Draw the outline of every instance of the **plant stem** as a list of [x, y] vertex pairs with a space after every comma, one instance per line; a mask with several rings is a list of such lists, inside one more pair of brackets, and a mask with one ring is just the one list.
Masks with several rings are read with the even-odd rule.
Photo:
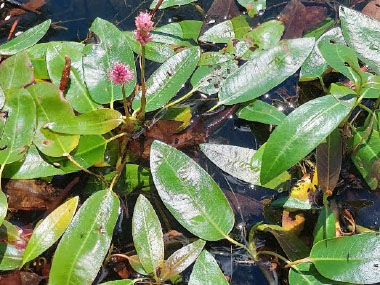
[[179, 103], [180, 103], [185, 100], [192, 96], [197, 90], [198, 89], [194, 88], [191, 90], [183, 96], [182, 97], [167, 104], [165, 107], [167, 109]]
[[107, 144], [113, 141], [114, 140], [118, 139], [119, 138], [127, 135], [128, 134], [124, 132], [122, 133], [121, 133], [110, 138], [106, 140], [106, 142]]
[[146, 90], [145, 71], [145, 46], [141, 45], [140, 67], [140, 71], [141, 77], [140, 75], [141, 85], [141, 104], [139, 109], [136, 115], [137, 119], [138, 119], [141, 121], [145, 119], [146, 96]]
[[283, 261], [289, 265], [291, 262], [287, 259], [281, 255], [271, 251], [259, 251], [258, 250], [257, 255], [264, 254], [273, 256], [278, 258], [279, 259]]
[[152, 14], [152, 18], [153, 18], [161, 5], [162, 5], [163, 1], [164, 0], [159, 0], [154, 9], [153, 10], [151, 16]]
[[286, 263], [288, 264], [284, 267], [286, 268], [289, 268], [295, 265], [302, 264], [300, 263], [305, 263], [312, 262], [312, 260], [308, 257], [306, 258], [300, 259], [293, 262]]

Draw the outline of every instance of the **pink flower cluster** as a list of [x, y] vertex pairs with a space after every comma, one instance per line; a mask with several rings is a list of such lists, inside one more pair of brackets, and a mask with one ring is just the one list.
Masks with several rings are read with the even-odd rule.
[[108, 75], [110, 81], [114, 84], [118, 84], [122, 85], [125, 84], [134, 79], [134, 75], [129, 66], [121, 63], [116, 63], [109, 72]]
[[137, 40], [138, 41], [139, 41], [142, 46], [144, 46], [153, 39], [152, 38], [151, 32], [154, 28], [154, 23], [152, 20], [152, 16], [147, 12], [140, 12], [140, 13], [135, 19], [135, 24], [137, 29], [135, 30], [134, 34]]

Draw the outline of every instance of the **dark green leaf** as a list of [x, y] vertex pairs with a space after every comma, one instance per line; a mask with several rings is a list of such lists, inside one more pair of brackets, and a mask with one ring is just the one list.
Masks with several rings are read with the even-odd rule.
[[282, 124], [277, 127], [271, 135], [267, 142], [263, 156], [261, 172], [260, 178], [262, 183], [266, 183], [298, 162], [307, 155], [314, 149], [335, 129], [336, 129], [343, 119], [348, 115], [355, 103], [355, 98], [349, 95], [340, 99], [338, 99], [331, 95], [327, 95], [310, 101], [298, 108], [285, 118]]
[[336, 237], [336, 233], [335, 220], [334, 214], [330, 209], [328, 205], [326, 205], [321, 209], [316, 226], [314, 230], [314, 239], [313, 244], [315, 244], [320, 241], [323, 240]]
[[210, 253], [205, 250], [204, 249], [198, 257], [193, 268], [189, 281], [188, 285], [212, 285], [216, 284], [221, 285], [227, 285], [228, 283], [223, 273], [220, 269], [215, 259]]
[[[194, 48], [189, 48], [173, 56], [158, 68], [150, 77], [147, 81], [147, 94], [146, 92], [147, 100], [146, 111], [148, 112], [156, 110], [166, 104], [169, 100], [173, 98], [182, 87], [183, 85], [189, 78], [195, 69], [197, 65], [200, 55], [200, 47], [192, 47]], [[140, 106], [140, 97], [133, 102], [133, 107], [136, 111]]]
[[313, 264], [309, 263], [303, 263], [296, 265], [291, 268], [289, 274], [289, 284], [292, 285], [326, 285], [339, 284], [331, 280], [325, 278], [321, 275], [318, 272]]
[[277, 125], [281, 124], [284, 119], [285, 119], [286, 115], [284, 114], [275, 107], [271, 105], [260, 100], [255, 100], [254, 102], [240, 109], [237, 113], [238, 117], [249, 121], [253, 121], [260, 122], [266, 124], [270, 124]]
[[11, 55], [15, 54], [32, 46], [35, 44], [45, 35], [49, 28], [52, 20], [47, 20], [42, 23], [26, 31], [22, 34], [14, 39], [0, 46], [0, 55]]
[[206, 242], [202, 240], [198, 240], [188, 245], [183, 247], [172, 254], [165, 262], [164, 267], [162, 270], [162, 279], [166, 280], [171, 278], [181, 273], [182, 272], [195, 261], [203, 249]]
[[32, 260], [41, 254], [51, 246], [59, 239], [70, 223], [75, 213], [78, 203], [78, 195], [63, 204], [57, 208], [50, 214], [40, 223], [37, 226], [33, 231], [33, 233], [29, 241], [23, 257], [23, 265], [27, 262]]
[[[150, 162], [153, 179], [156, 187], [161, 198], [165, 205], [177, 220], [187, 229], [194, 234], [206, 240], [219, 240], [228, 235], [234, 224], [234, 217], [233, 212], [228, 202], [219, 187], [209, 175], [197, 164], [191, 159], [178, 150], [158, 141], [154, 141], [151, 148], [150, 157]], [[219, 215], [222, 211], [223, 215]]]
[[119, 213], [119, 200], [114, 193], [108, 190], [104, 190], [95, 193], [91, 197], [87, 199], [73, 219], [72, 222], [64, 234], [55, 252], [49, 277], [49, 284], [91, 284], [95, 278], [99, 270], [108, 251], [111, 241], [113, 232]]
[[270, 50], [257, 53], [256, 57], [250, 60], [229, 76], [223, 84], [219, 93], [219, 104], [231, 105], [252, 100], [264, 94], [282, 82], [297, 71], [300, 67], [311, 51], [314, 45], [314, 39], [307, 38], [303, 39], [299, 39], [284, 41]]
[[134, 210], [132, 221], [132, 234], [135, 247], [140, 261], [144, 269], [148, 274], [152, 273], [156, 275], [157, 270], [163, 266], [164, 256], [164, 246], [163, 235], [159, 219], [149, 201], [142, 195], [140, 195], [137, 200]]

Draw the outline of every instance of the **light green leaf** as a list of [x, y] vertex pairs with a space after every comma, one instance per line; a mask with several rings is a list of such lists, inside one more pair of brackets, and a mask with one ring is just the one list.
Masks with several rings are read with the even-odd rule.
[[312, 261], [319, 273], [325, 277], [336, 281], [363, 284], [372, 284], [380, 282], [380, 256], [379, 252], [380, 244], [380, 239], [377, 233], [369, 233], [350, 236], [346, 236], [324, 240], [320, 241], [314, 245], [311, 251], [309, 259]]
[[[174, 6], [178, 6], [188, 4], [196, 1], [198, 0], [164, 0], [159, 8], [159, 9], [163, 9], [168, 8]], [[154, 9], [156, 6], [158, 2], [158, 0], [153, 0], [153, 1], [150, 6], [150, 9]]]
[[3, 61], [0, 65], [0, 85], [5, 92], [8, 90], [15, 88], [20, 88], [25, 86], [29, 84], [34, 80], [33, 69], [32, 64], [26, 52], [21, 52]]
[[230, 54], [226, 53], [216, 52], [204, 52], [206, 53], [202, 53], [199, 61], [198, 64], [200, 66], [216, 65], [225, 62], [234, 60], [234, 56]]
[[4, 91], [0, 85], [0, 109], [2, 109], [4, 105], [5, 101], [5, 95]]
[[47, 20], [42, 23], [26, 31], [19, 36], [12, 40], [0, 46], [0, 55], [13, 55], [30, 47], [37, 43], [41, 38], [45, 35], [49, 28], [52, 20]]
[[55, 121], [64, 120], [69, 120], [74, 117], [74, 114], [69, 103], [64, 99], [62, 98], [62, 94], [57, 87], [52, 84], [44, 82], [41, 82], [29, 87], [28, 90], [31, 94], [37, 107], [37, 128], [35, 136], [33, 140], [34, 143], [41, 152], [52, 157], [59, 157], [70, 152], [78, 145], [79, 139], [79, 135], [74, 135], [58, 134], [53, 132], [47, 128], [47, 124]]
[[341, 6], [340, 5], [339, 13], [339, 17], [341, 21], [341, 26], [344, 37], [348, 45], [355, 50], [361, 60], [374, 70], [376, 73], [380, 74], [380, 60], [379, 56], [380, 44], [380, 29], [379, 31], [380, 22], [354, 10]]
[[50, 214], [40, 223], [37, 226], [33, 231], [33, 233], [27, 245], [23, 258], [23, 264], [36, 258], [51, 246], [59, 239], [70, 223], [73, 217], [78, 204], [78, 195], [63, 204], [57, 208]]
[[[203, 168], [202, 168], [186, 155], [179, 151], [159, 141], [154, 141], [151, 147], [150, 158], [150, 164], [154, 183], [163, 202], [176, 219], [189, 231], [203, 239], [213, 241], [222, 239], [230, 232], [234, 224], [234, 214], [228, 202], [219, 187]], [[219, 215], [222, 211], [223, 215]]]
[[277, 127], [271, 135], [267, 142], [263, 156], [260, 178], [262, 183], [266, 183], [275, 177], [291, 167], [307, 155], [321, 143], [341, 122], [349, 113], [355, 104], [355, 100], [353, 96], [349, 95], [338, 99], [331, 95], [320, 97], [303, 104], [285, 118], [282, 124]]
[[172, 254], [165, 262], [164, 267], [162, 270], [162, 279], [165, 280], [169, 279], [181, 273], [182, 272], [195, 261], [205, 246], [206, 242], [202, 240], [198, 240], [188, 245], [183, 247]]
[[202, 25], [202, 21], [190, 20], [185, 20], [185, 21], [170, 23], [166, 25], [157, 28], [152, 31], [152, 36], [153, 42], [179, 46], [192, 46], [196, 43], [200, 33]]
[[50, 79], [47, 68], [46, 57], [46, 52], [47, 48], [52, 42], [48, 43], [43, 43], [37, 44], [27, 49], [27, 53], [32, 63], [35, 77], [37, 79]]
[[238, 110], [237, 114], [239, 118], [244, 119], [249, 121], [253, 121], [260, 122], [266, 124], [270, 124], [277, 125], [281, 124], [284, 119], [285, 119], [286, 115], [273, 106], [260, 100], [255, 100], [254, 102]]
[[117, 111], [112, 109], [108, 109], [107, 108], [95, 110], [90, 112], [70, 119], [66, 119], [62, 118], [58, 121], [47, 124], [48, 128], [53, 131], [59, 133], [68, 134], [89, 135], [93, 135], [104, 134], [112, 130], [122, 123], [122, 115]]
[[97, 192], [87, 199], [73, 219], [72, 222], [64, 234], [55, 252], [49, 277], [49, 284], [53, 285], [70, 284], [91, 284], [95, 278], [109, 249], [113, 232], [119, 213], [119, 200], [114, 193], [108, 190], [105, 190]]
[[0, 164], [8, 164], [19, 160], [23, 158], [32, 142], [35, 130], [36, 120], [36, 108], [32, 98], [27, 90], [23, 89], [19, 89], [14, 92], [9, 92], [6, 103], [2, 111], [8, 114], [4, 128], [1, 135], [0, 142], [1, 149], [0, 152]]
[[244, 35], [245, 40], [249, 43], [251, 47], [254, 47], [256, 52], [256, 49], [264, 50], [269, 49], [277, 45], [279, 41], [280, 41], [284, 31], [284, 24], [280, 21], [276, 20], [272, 20], [264, 23], [260, 25], [251, 31]]
[[[160, 66], [150, 77], [147, 81], [147, 91], [146, 95], [147, 99], [146, 111], [148, 112], [156, 110], [163, 106], [173, 98], [182, 87], [183, 85], [189, 78], [195, 69], [197, 65], [200, 55], [200, 47], [191, 47], [193, 48], [188, 48], [172, 57]], [[136, 111], [141, 105], [140, 98], [137, 98], [133, 103], [133, 107]]]
[[325, 278], [321, 275], [318, 272], [313, 264], [309, 263], [303, 263], [296, 265], [291, 268], [289, 274], [289, 284], [292, 285], [328, 285], [339, 284], [331, 280]]
[[256, 57], [250, 60], [229, 76], [222, 85], [219, 95], [219, 104], [231, 105], [252, 100], [264, 94], [282, 82], [297, 71], [300, 67], [311, 51], [314, 45], [314, 39], [308, 38], [303, 39], [299, 39], [283, 41], [278, 45], [270, 50], [257, 53]]
[[0, 242], [0, 270], [4, 271], [6, 270], [10, 270], [19, 268], [22, 264], [22, 260], [24, 252], [24, 250], [23, 249], [19, 249], [15, 246], [11, 244]]
[[7, 198], [3, 191], [0, 191], [0, 225], [2, 225], [6, 216], [8, 208]]
[[135, 247], [140, 261], [144, 269], [148, 274], [153, 273], [155, 276], [158, 269], [162, 268], [164, 259], [164, 246], [163, 235], [159, 219], [150, 203], [143, 195], [139, 195], [134, 210], [132, 221], [132, 234]]
[[208, 251], [204, 250], [198, 257], [193, 268], [189, 281], [188, 285], [212, 285], [216, 284], [221, 285], [229, 285], [223, 273], [220, 269], [216, 261], [212, 255]]
[[256, 15], [264, 12], [266, 8], [266, 0], [238, 0], [238, 3], [247, 9], [248, 14], [250, 17], [254, 17]]
[[335, 220], [334, 214], [331, 210], [328, 205], [325, 205], [321, 210], [318, 219], [317, 223], [314, 230], [314, 239], [313, 244], [315, 244], [320, 241], [323, 240], [336, 237], [336, 233]]

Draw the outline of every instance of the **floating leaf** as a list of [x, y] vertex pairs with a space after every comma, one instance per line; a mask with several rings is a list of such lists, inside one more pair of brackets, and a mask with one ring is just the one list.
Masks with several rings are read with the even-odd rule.
[[325, 278], [321, 275], [318, 272], [313, 264], [309, 263], [303, 263], [296, 265], [291, 268], [289, 274], [289, 284], [292, 285], [326, 285], [337, 284], [333, 281]]
[[33, 81], [34, 77], [32, 64], [26, 52], [21, 52], [3, 61], [0, 65], [0, 84], [2, 88], [5, 92], [13, 88], [20, 88], [25, 86]]
[[66, 134], [91, 135], [97, 135], [104, 134], [116, 128], [122, 121], [122, 115], [118, 111], [111, 109], [107, 109], [105, 108], [92, 111], [88, 113], [69, 119], [60, 120], [55, 122], [50, 123], [47, 125], [49, 129], [55, 132]]
[[73, 217], [78, 204], [78, 196], [69, 200], [57, 208], [50, 214], [40, 223], [37, 226], [34, 230], [32, 235], [29, 241], [23, 257], [23, 265], [27, 262], [32, 260], [41, 254], [51, 246], [59, 239], [70, 223]]
[[26, 31], [14, 39], [0, 46], [0, 55], [13, 55], [30, 47], [37, 43], [41, 38], [45, 35], [49, 28], [52, 20], [47, 20], [42, 23]]
[[152, 31], [152, 36], [153, 42], [179, 46], [192, 46], [196, 43], [199, 36], [202, 25], [202, 21], [190, 20], [185, 20], [185, 21], [170, 23], [166, 25], [157, 28]]
[[329, 239], [320, 241], [314, 245], [311, 251], [309, 259], [312, 261], [319, 273], [325, 277], [336, 281], [363, 284], [371, 284], [380, 282], [380, 255], [379, 255], [380, 241], [378, 233], [370, 234], [362, 234]]
[[121, 85], [115, 85], [108, 79], [108, 73], [113, 66], [117, 63], [128, 65], [135, 75], [135, 79], [125, 84], [126, 94], [130, 94], [134, 90], [136, 83], [136, 71], [133, 53], [125, 36], [116, 26], [104, 20], [97, 18], [92, 24], [90, 31], [96, 34], [100, 40], [100, 44], [93, 45], [89, 47], [89, 51], [86, 51], [83, 60], [84, 75], [85, 81], [91, 96], [94, 101], [101, 104], [113, 103], [116, 100], [122, 99]]
[[57, 87], [52, 84], [44, 82], [41, 82], [29, 87], [28, 90], [31, 94], [36, 105], [37, 111], [37, 128], [35, 136], [33, 140], [34, 143], [41, 152], [52, 157], [59, 157], [70, 152], [78, 145], [79, 139], [78, 135], [57, 134], [46, 128], [47, 124], [55, 121], [71, 119], [69, 118], [75, 116], [70, 105], [66, 100], [62, 99], [62, 94]]
[[308, 38], [300, 39], [284, 41], [272, 49], [258, 53], [257, 56], [246, 63], [228, 77], [222, 85], [219, 95], [220, 104], [232, 105], [238, 103], [249, 101], [262, 95], [281, 83], [286, 79], [297, 71], [311, 51], [314, 45], [314, 39]]
[[0, 142], [1, 149], [0, 152], [0, 164], [8, 164], [19, 160], [23, 158], [32, 142], [35, 130], [36, 120], [36, 108], [32, 98], [28, 91], [24, 89], [19, 89], [14, 92], [10, 92], [2, 112], [8, 114], [4, 128], [1, 135]]
[[162, 279], [166, 280], [171, 278], [181, 273], [182, 272], [195, 261], [205, 246], [206, 242], [202, 240], [198, 240], [188, 245], [183, 247], [172, 254], [165, 262], [164, 266], [162, 270]]
[[261, 166], [261, 158], [265, 147], [263, 147], [256, 151], [251, 149], [236, 146], [215, 144], [211, 144], [201, 144], [200, 147], [201, 151], [216, 165], [225, 172], [241, 180], [256, 185], [258, 185], [273, 189], [276, 189], [290, 179], [290, 175], [286, 172], [282, 174], [277, 178], [265, 185], [261, 185], [259, 178]]
[[263, 155], [261, 173], [260, 179], [262, 183], [266, 183], [301, 160], [320, 144], [341, 122], [349, 113], [353, 107], [355, 102], [354, 97], [350, 95], [338, 99], [331, 95], [327, 95], [310, 101], [302, 105], [285, 118], [282, 124], [277, 127], [271, 135], [266, 144], [265, 150]]
[[50, 79], [56, 86], [60, 85], [62, 74], [65, 64], [65, 56], [69, 57], [71, 61], [70, 76], [70, 82], [68, 90], [67, 88], [66, 98], [75, 110], [81, 113], [85, 113], [96, 109], [99, 105], [93, 101], [84, 82], [83, 68], [82, 61], [84, 44], [72, 42], [53, 42], [49, 44], [46, 53], [46, 61]]
[[277, 20], [272, 20], [264, 23], [260, 25], [248, 33], [244, 35], [245, 40], [256, 50], [258, 49], [262, 50], [269, 49], [277, 45], [279, 41], [280, 41], [284, 31], [284, 26], [282, 22]]
[[[182, 88], [182, 86], [189, 78], [195, 69], [197, 65], [200, 55], [200, 47], [194, 47], [192, 48], [186, 49], [172, 57], [160, 66], [150, 77], [147, 81], [147, 94], [146, 92], [147, 100], [146, 111], [148, 112], [156, 110], [160, 108], [176, 95], [178, 91]], [[133, 107], [136, 111], [140, 106], [140, 97], [133, 102]]]
[[[234, 222], [234, 217], [233, 212], [227, 200], [218, 186], [208, 174], [197, 164], [191, 159], [179, 151], [159, 141], [154, 141], [151, 147], [150, 160], [152, 174], [155, 185], [161, 198], [165, 205], [177, 220], [187, 229], [194, 234], [206, 240], [218, 240], [224, 238], [232, 229]], [[223, 215], [219, 214], [223, 211]]]
[[254, 17], [256, 15], [264, 12], [266, 8], [266, 0], [238, 0], [238, 3], [247, 9], [248, 14], [250, 17]]
[[341, 26], [344, 37], [348, 45], [354, 49], [358, 55], [360, 59], [380, 75], [380, 59], [378, 55], [378, 52], [380, 48], [380, 40], [379, 21], [371, 18], [366, 15], [351, 9], [341, 6], [340, 5], [339, 14], [341, 22]]
[[132, 232], [134, 244], [140, 261], [144, 269], [148, 274], [153, 273], [155, 276], [158, 269], [163, 267], [164, 255], [164, 248], [163, 235], [159, 219], [149, 201], [142, 195], [140, 195], [137, 200], [134, 210], [132, 222]]
[[334, 214], [331, 210], [328, 205], [326, 205], [321, 209], [316, 226], [314, 230], [314, 239], [313, 244], [315, 244], [320, 241], [323, 240], [331, 238], [335, 238], [336, 236], [335, 219]]
[[212, 285], [216, 284], [221, 285], [227, 285], [228, 283], [224, 275], [220, 269], [216, 261], [212, 255], [208, 251], [204, 250], [198, 257], [193, 268], [189, 281], [188, 285]]
[[281, 124], [284, 119], [286, 115], [273, 106], [260, 100], [255, 100], [254, 102], [240, 109], [237, 113], [238, 117], [249, 121], [253, 121], [260, 122], [266, 124], [270, 124], [277, 125]]
[[342, 161], [342, 156], [343, 152], [342, 147], [342, 141], [339, 129], [336, 129], [327, 137], [326, 142], [321, 143], [317, 148], [316, 157], [317, 162], [317, 166], [318, 186], [320, 186], [325, 193], [328, 191], [333, 191], [338, 181], [340, 173]]
[[234, 56], [230, 54], [226, 53], [216, 52], [204, 52], [206, 53], [202, 53], [200, 59], [198, 63], [199, 66], [203, 66], [214, 65], [234, 60]]
[[55, 252], [49, 277], [49, 284], [91, 284], [95, 278], [99, 270], [108, 251], [111, 241], [113, 232], [119, 213], [119, 200], [114, 193], [108, 190], [103, 190], [95, 193], [87, 199], [73, 219], [72, 222], [64, 234]]
[[[178, 6], [188, 4], [196, 1], [198, 0], [164, 0], [159, 8], [159, 9], [163, 9], [168, 8], [174, 6]], [[154, 9], [156, 6], [158, 2], [158, 0], [153, 0], [153, 1], [150, 6], [150, 9]]]

